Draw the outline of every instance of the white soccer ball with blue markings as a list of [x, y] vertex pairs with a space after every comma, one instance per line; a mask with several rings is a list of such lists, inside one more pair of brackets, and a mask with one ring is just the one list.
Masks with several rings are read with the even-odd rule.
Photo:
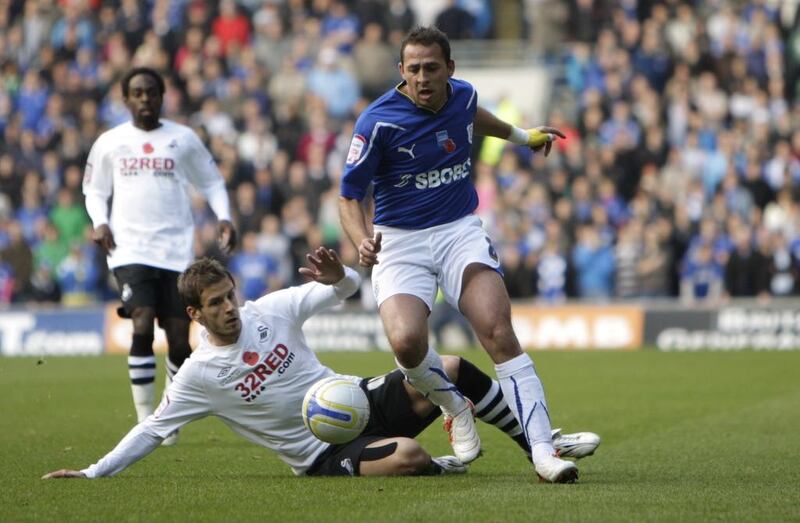
[[317, 438], [328, 443], [339, 444], [348, 442], [360, 435], [369, 420], [370, 410], [367, 396], [357, 383], [342, 377], [329, 377], [315, 383], [306, 393], [302, 406], [302, 414], [305, 425]]

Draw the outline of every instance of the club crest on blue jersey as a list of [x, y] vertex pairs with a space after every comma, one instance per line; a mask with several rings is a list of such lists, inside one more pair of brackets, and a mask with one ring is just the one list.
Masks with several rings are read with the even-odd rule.
[[453, 153], [456, 149], [456, 144], [453, 139], [449, 138], [447, 130], [436, 131], [436, 138], [438, 146], [444, 149], [448, 153]]

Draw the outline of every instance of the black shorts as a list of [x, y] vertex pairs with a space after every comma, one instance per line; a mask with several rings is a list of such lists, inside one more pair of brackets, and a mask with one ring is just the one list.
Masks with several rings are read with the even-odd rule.
[[133, 310], [138, 307], [149, 307], [155, 309], [157, 318], [188, 318], [184, 305], [177, 288], [177, 280], [181, 273], [139, 264], [120, 266], [113, 271], [120, 290], [120, 295], [126, 317], [130, 317]]
[[332, 445], [318, 457], [306, 473], [310, 476], [341, 476], [345, 475], [356, 476], [360, 475], [360, 463], [364, 448], [373, 442], [382, 439], [396, 437], [415, 438], [442, 413], [437, 406], [426, 418], [421, 418], [413, 411], [411, 401], [403, 383], [405, 378], [401, 370], [397, 369], [387, 374], [372, 378], [364, 378], [360, 384], [367, 394], [370, 406], [370, 420], [360, 436], [345, 444]]

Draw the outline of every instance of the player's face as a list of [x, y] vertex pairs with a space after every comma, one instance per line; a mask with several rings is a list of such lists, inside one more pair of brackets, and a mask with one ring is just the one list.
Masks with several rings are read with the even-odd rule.
[[149, 74], [138, 74], [131, 79], [129, 83], [128, 95], [125, 99], [126, 105], [131, 113], [135, 127], [150, 130], [159, 126], [160, 113], [163, 99], [155, 78]]
[[201, 302], [202, 306], [198, 309], [189, 306], [187, 310], [192, 318], [206, 328], [213, 342], [222, 345], [228, 345], [234, 343], [238, 340], [242, 327], [234, 284], [226, 277], [225, 279], [204, 289], [201, 294]]
[[436, 44], [429, 46], [418, 44], [407, 44], [403, 51], [403, 61], [399, 64], [400, 73], [406, 84], [406, 92], [417, 105], [432, 110], [438, 110], [443, 106], [447, 98], [447, 83], [454, 71], [454, 61], [445, 61], [440, 45]]

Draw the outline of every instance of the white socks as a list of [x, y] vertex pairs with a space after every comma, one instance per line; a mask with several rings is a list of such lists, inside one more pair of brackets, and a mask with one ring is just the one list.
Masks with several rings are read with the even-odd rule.
[[155, 383], [153, 382], [143, 384], [131, 384], [131, 389], [135, 408], [137, 415], [137, 423], [141, 423], [143, 421], [154, 412], [154, 395]]
[[440, 356], [433, 350], [429, 348], [425, 357], [419, 365], [410, 369], [405, 368], [396, 360], [398, 366], [405, 375], [410, 384], [426, 396], [432, 402], [440, 407], [444, 413], [452, 417], [460, 413], [468, 406], [466, 400], [447, 376]]
[[522, 427], [532, 451], [532, 459], [534, 463], [556, 453], [552, 443], [551, 426], [545, 400], [545, 396], [542, 384], [536, 373], [534, 365], [530, 357], [524, 353], [504, 363], [494, 365], [505, 398], [509, 406]]
[[154, 385], [156, 366], [156, 360], [154, 356], [128, 356], [129, 377], [131, 384], [132, 397], [137, 415], [137, 423], [141, 422], [154, 412]]

